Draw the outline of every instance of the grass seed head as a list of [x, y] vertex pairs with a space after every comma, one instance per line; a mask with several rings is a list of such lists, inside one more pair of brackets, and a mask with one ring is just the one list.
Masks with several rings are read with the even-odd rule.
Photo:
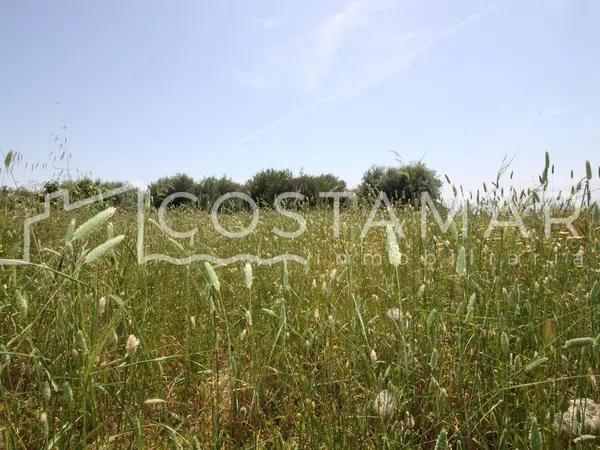
[[537, 421], [536, 417], [532, 417], [529, 433], [529, 444], [531, 450], [542, 450], [543, 446], [542, 445], [542, 438], [540, 430]]
[[82, 330], [78, 330], [76, 335], [78, 347], [79, 351], [83, 354], [87, 354], [88, 350], [85, 336]]
[[466, 255], [466, 251], [465, 247], [461, 247], [459, 251], [457, 256], [456, 267], [456, 272], [459, 277], [464, 277], [462, 276], [466, 275], [467, 269]]
[[139, 344], [139, 340], [138, 339], [135, 335], [131, 334], [130, 336], [129, 334], [126, 344], [126, 354], [129, 356], [133, 356], [135, 353]]
[[84, 239], [88, 236], [99, 227], [111, 218], [116, 212], [116, 208], [110, 207], [91, 218], [78, 227], [73, 233], [70, 240], [72, 242]]
[[84, 262], [89, 265], [112, 250], [124, 239], [124, 235], [120, 235], [109, 240], [91, 250], [86, 256]]
[[250, 290], [252, 288], [253, 280], [253, 272], [252, 267], [250, 263], [246, 263], [244, 267], [244, 273], [245, 285], [246, 289]]
[[400, 250], [398, 245], [396, 233], [395, 232], [391, 225], [388, 224], [386, 227], [388, 256], [390, 264], [397, 268], [401, 264], [402, 260]]
[[212, 287], [215, 291], [220, 292], [221, 285], [218, 277], [214, 269], [211, 264], [207, 261], [205, 261], [204, 264], [205, 270], [207, 274], [210, 283]]
[[26, 317], [28, 312], [28, 303], [25, 297], [22, 293], [21, 291], [17, 291], [16, 294], [16, 306], [18, 311], [21, 316]]
[[49, 432], [49, 430], [48, 417], [46, 412], [41, 412], [39, 417], [40, 431], [43, 436], [48, 436]]
[[98, 301], [98, 313], [101, 317], [104, 313], [106, 308], [106, 305], [107, 301], [105, 297], [101, 297]]
[[394, 321], [397, 321], [402, 320], [403, 316], [402, 312], [399, 308], [395, 307], [397, 308], [393, 308], [389, 309], [386, 313], [386, 316], [390, 319]]
[[394, 414], [396, 407], [396, 398], [389, 390], [384, 390], [379, 392], [374, 400], [373, 405], [373, 409], [375, 413], [379, 416], [383, 418], [390, 417]]
[[449, 448], [448, 446], [447, 437], [447, 431], [444, 429], [442, 429], [439, 434], [436, 442], [435, 449], [436, 450], [445, 450]]

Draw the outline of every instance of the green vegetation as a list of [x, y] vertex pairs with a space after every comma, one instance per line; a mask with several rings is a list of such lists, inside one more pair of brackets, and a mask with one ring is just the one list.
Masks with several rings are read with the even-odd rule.
[[[197, 197], [196, 206], [208, 211], [218, 198], [228, 193], [235, 192], [247, 193], [259, 206], [273, 206], [276, 197], [282, 193], [296, 192], [304, 196], [304, 204], [310, 206], [327, 204], [328, 200], [320, 198], [319, 193], [348, 191], [346, 182], [332, 174], [311, 175], [303, 173], [296, 176], [289, 170], [266, 169], [258, 172], [242, 185], [225, 176], [219, 177], [205, 177], [198, 181], [186, 174], [180, 173], [173, 176], [163, 177], [151, 183], [148, 187], [154, 207], [158, 208], [168, 196], [178, 193], [188, 193]], [[353, 191], [361, 197], [368, 198], [374, 193], [385, 192], [390, 200], [399, 203], [417, 203], [421, 193], [427, 191], [433, 199], [439, 199], [441, 184], [436, 172], [421, 163], [413, 163], [397, 167], [386, 167], [375, 166], [367, 171], [360, 186]], [[76, 181], [50, 181], [45, 183], [40, 196], [64, 189], [69, 190], [72, 200], [79, 200], [103, 193], [123, 185], [123, 182], [108, 182], [84, 177]], [[172, 199], [170, 206], [190, 205], [190, 198], [179, 198]], [[231, 209], [244, 209], [248, 206], [240, 201], [229, 205]], [[126, 201], [131, 204], [132, 200], [129, 196]]]
[[436, 172], [426, 166], [422, 163], [413, 163], [399, 167], [388, 167], [374, 166], [365, 173], [361, 184], [358, 189], [360, 194], [364, 196], [376, 195], [380, 192], [385, 192], [390, 200], [403, 202], [418, 203], [421, 192], [428, 192], [433, 200], [440, 198], [440, 191], [442, 184], [437, 176]]
[[[147, 209], [145, 251], [182, 257], [200, 253], [221, 257], [247, 253], [268, 257], [290, 252], [308, 258], [308, 266], [292, 263], [263, 266], [242, 263], [226, 266], [197, 263], [181, 267], [158, 261], [140, 265], [136, 256], [136, 221], [134, 211], [98, 205], [66, 213], [57, 204], [50, 218], [34, 227], [32, 264], [16, 267], [0, 266], [0, 447], [8, 449], [37, 448], [435, 448], [580, 448], [595, 441], [577, 443], [552, 428], [555, 413], [565, 411], [571, 398], [598, 398], [600, 314], [600, 223], [595, 205], [583, 212], [575, 224], [580, 237], [574, 238], [563, 226], [553, 226], [551, 236], [546, 238], [538, 204], [522, 212], [531, 237], [525, 240], [516, 228], [496, 229], [488, 240], [482, 237], [490, 222], [489, 208], [474, 204], [467, 234], [460, 233], [461, 223], [444, 234], [432, 220], [422, 234], [420, 211], [407, 204], [395, 210], [403, 224], [404, 238], [399, 239], [390, 228], [373, 228], [362, 241], [359, 237], [371, 208], [343, 208], [339, 239], [333, 238], [331, 205], [302, 210], [308, 231], [295, 239], [278, 238], [272, 229], [295, 230], [296, 222], [271, 210], [263, 210], [256, 233], [241, 239], [227, 239], [215, 232], [208, 214], [200, 209], [176, 208], [167, 211], [167, 221], [175, 230], [199, 229], [193, 239], [169, 239], [157, 226], [156, 211]], [[11, 200], [0, 204], [0, 258], [18, 257], [23, 218], [31, 213]], [[229, 230], [244, 228], [251, 221], [247, 211], [221, 214], [220, 221]], [[499, 185], [484, 200], [492, 203]]]

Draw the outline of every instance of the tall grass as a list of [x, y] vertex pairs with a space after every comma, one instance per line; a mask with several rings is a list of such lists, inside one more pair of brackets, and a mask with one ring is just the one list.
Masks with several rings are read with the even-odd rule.
[[[433, 221], [422, 236], [419, 212], [408, 207], [397, 212], [405, 227], [402, 240], [384, 228], [373, 229], [364, 240], [359, 239], [369, 208], [347, 209], [342, 212], [340, 240], [333, 237], [331, 210], [304, 211], [309, 231], [294, 240], [277, 237], [271, 229], [293, 229], [294, 223], [273, 212], [262, 212], [257, 234], [241, 239], [227, 239], [215, 233], [206, 213], [180, 209], [166, 215], [174, 230], [200, 229], [195, 239], [172, 242], [155, 227], [146, 227], [146, 251], [182, 257], [200, 252], [222, 257], [245, 253], [271, 257], [290, 252], [309, 258], [307, 267], [293, 263], [264, 266], [240, 264], [223, 267], [200, 263], [182, 267], [160, 262], [137, 265], [134, 212], [79, 210], [74, 217], [58, 211], [34, 229], [34, 266], [0, 267], [0, 447], [8, 449], [35, 448], [273, 448], [435, 448], [563, 448], [577, 445], [551, 428], [554, 413], [564, 410], [570, 398], [597, 398], [599, 314], [600, 224], [592, 207], [575, 222], [581, 237], [576, 239], [559, 226], [545, 239], [541, 217], [531, 212], [525, 217], [532, 236], [525, 240], [516, 229], [498, 229], [487, 239], [482, 238], [490, 220], [488, 209], [475, 205], [467, 234], [441, 233]], [[17, 208], [0, 217], [0, 243], [5, 254], [18, 251], [16, 227], [22, 215]], [[249, 224], [249, 215], [238, 213], [221, 218], [229, 230]], [[573, 260], [582, 251], [582, 267]]]

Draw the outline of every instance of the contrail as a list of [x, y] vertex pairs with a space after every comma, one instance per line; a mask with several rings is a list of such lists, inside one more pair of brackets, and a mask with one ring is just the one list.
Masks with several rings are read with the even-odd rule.
[[[397, 66], [399, 63], [412, 58], [441, 42], [459, 30], [478, 21], [482, 18], [488, 15], [500, 6], [502, 2], [491, 6], [482, 12], [472, 14], [460, 21], [444, 29], [429, 41], [396, 59], [394, 64]], [[276, 120], [258, 129], [235, 142], [235, 145], [243, 144], [248, 142], [270, 130], [278, 126], [303, 113], [317, 105], [335, 99], [335, 96], [330, 95], [319, 99], [314, 105], [298, 108]]]
[[249, 134], [236, 142], [235, 144], [237, 145], [245, 143], [266, 132], [273, 128], [278, 126], [284, 123], [294, 117], [303, 113], [309, 109], [309, 106], [304, 106], [306, 107], [299, 108], [266, 125]]

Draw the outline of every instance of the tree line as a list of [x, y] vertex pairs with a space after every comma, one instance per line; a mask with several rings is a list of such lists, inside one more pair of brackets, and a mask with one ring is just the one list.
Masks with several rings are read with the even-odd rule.
[[[153, 206], [158, 208], [166, 198], [172, 194], [184, 192], [192, 194], [197, 198], [196, 206], [206, 210], [210, 209], [216, 200], [225, 194], [233, 192], [242, 192], [247, 194], [260, 206], [272, 206], [276, 197], [284, 192], [296, 192], [304, 196], [303, 203], [308, 206], [314, 206], [327, 201], [319, 196], [319, 192], [335, 192], [352, 191], [360, 198], [370, 198], [384, 191], [389, 199], [396, 203], [418, 202], [421, 191], [427, 191], [434, 200], [439, 198], [442, 184], [436, 172], [421, 162], [417, 162], [393, 167], [373, 166], [364, 173], [360, 185], [353, 189], [349, 189], [346, 182], [333, 174], [325, 174], [313, 175], [302, 173], [295, 175], [289, 170], [267, 169], [259, 171], [244, 183], [237, 182], [226, 176], [218, 177], [211, 176], [197, 180], [187, 174], [179, 173], [172, 176], [162, 177], [148, 185], [148, 190], [151, 196]], [[45, 183], [42, 194], [47, 194], [62, 189], [68, 189], [73, 200], [79, 200], [111, 190], [125, 183], [82, 178], [76, 181], [50, 181]], [[189, 199], [175, 198], [169, 205], [174, 206], [189, 204]]]

